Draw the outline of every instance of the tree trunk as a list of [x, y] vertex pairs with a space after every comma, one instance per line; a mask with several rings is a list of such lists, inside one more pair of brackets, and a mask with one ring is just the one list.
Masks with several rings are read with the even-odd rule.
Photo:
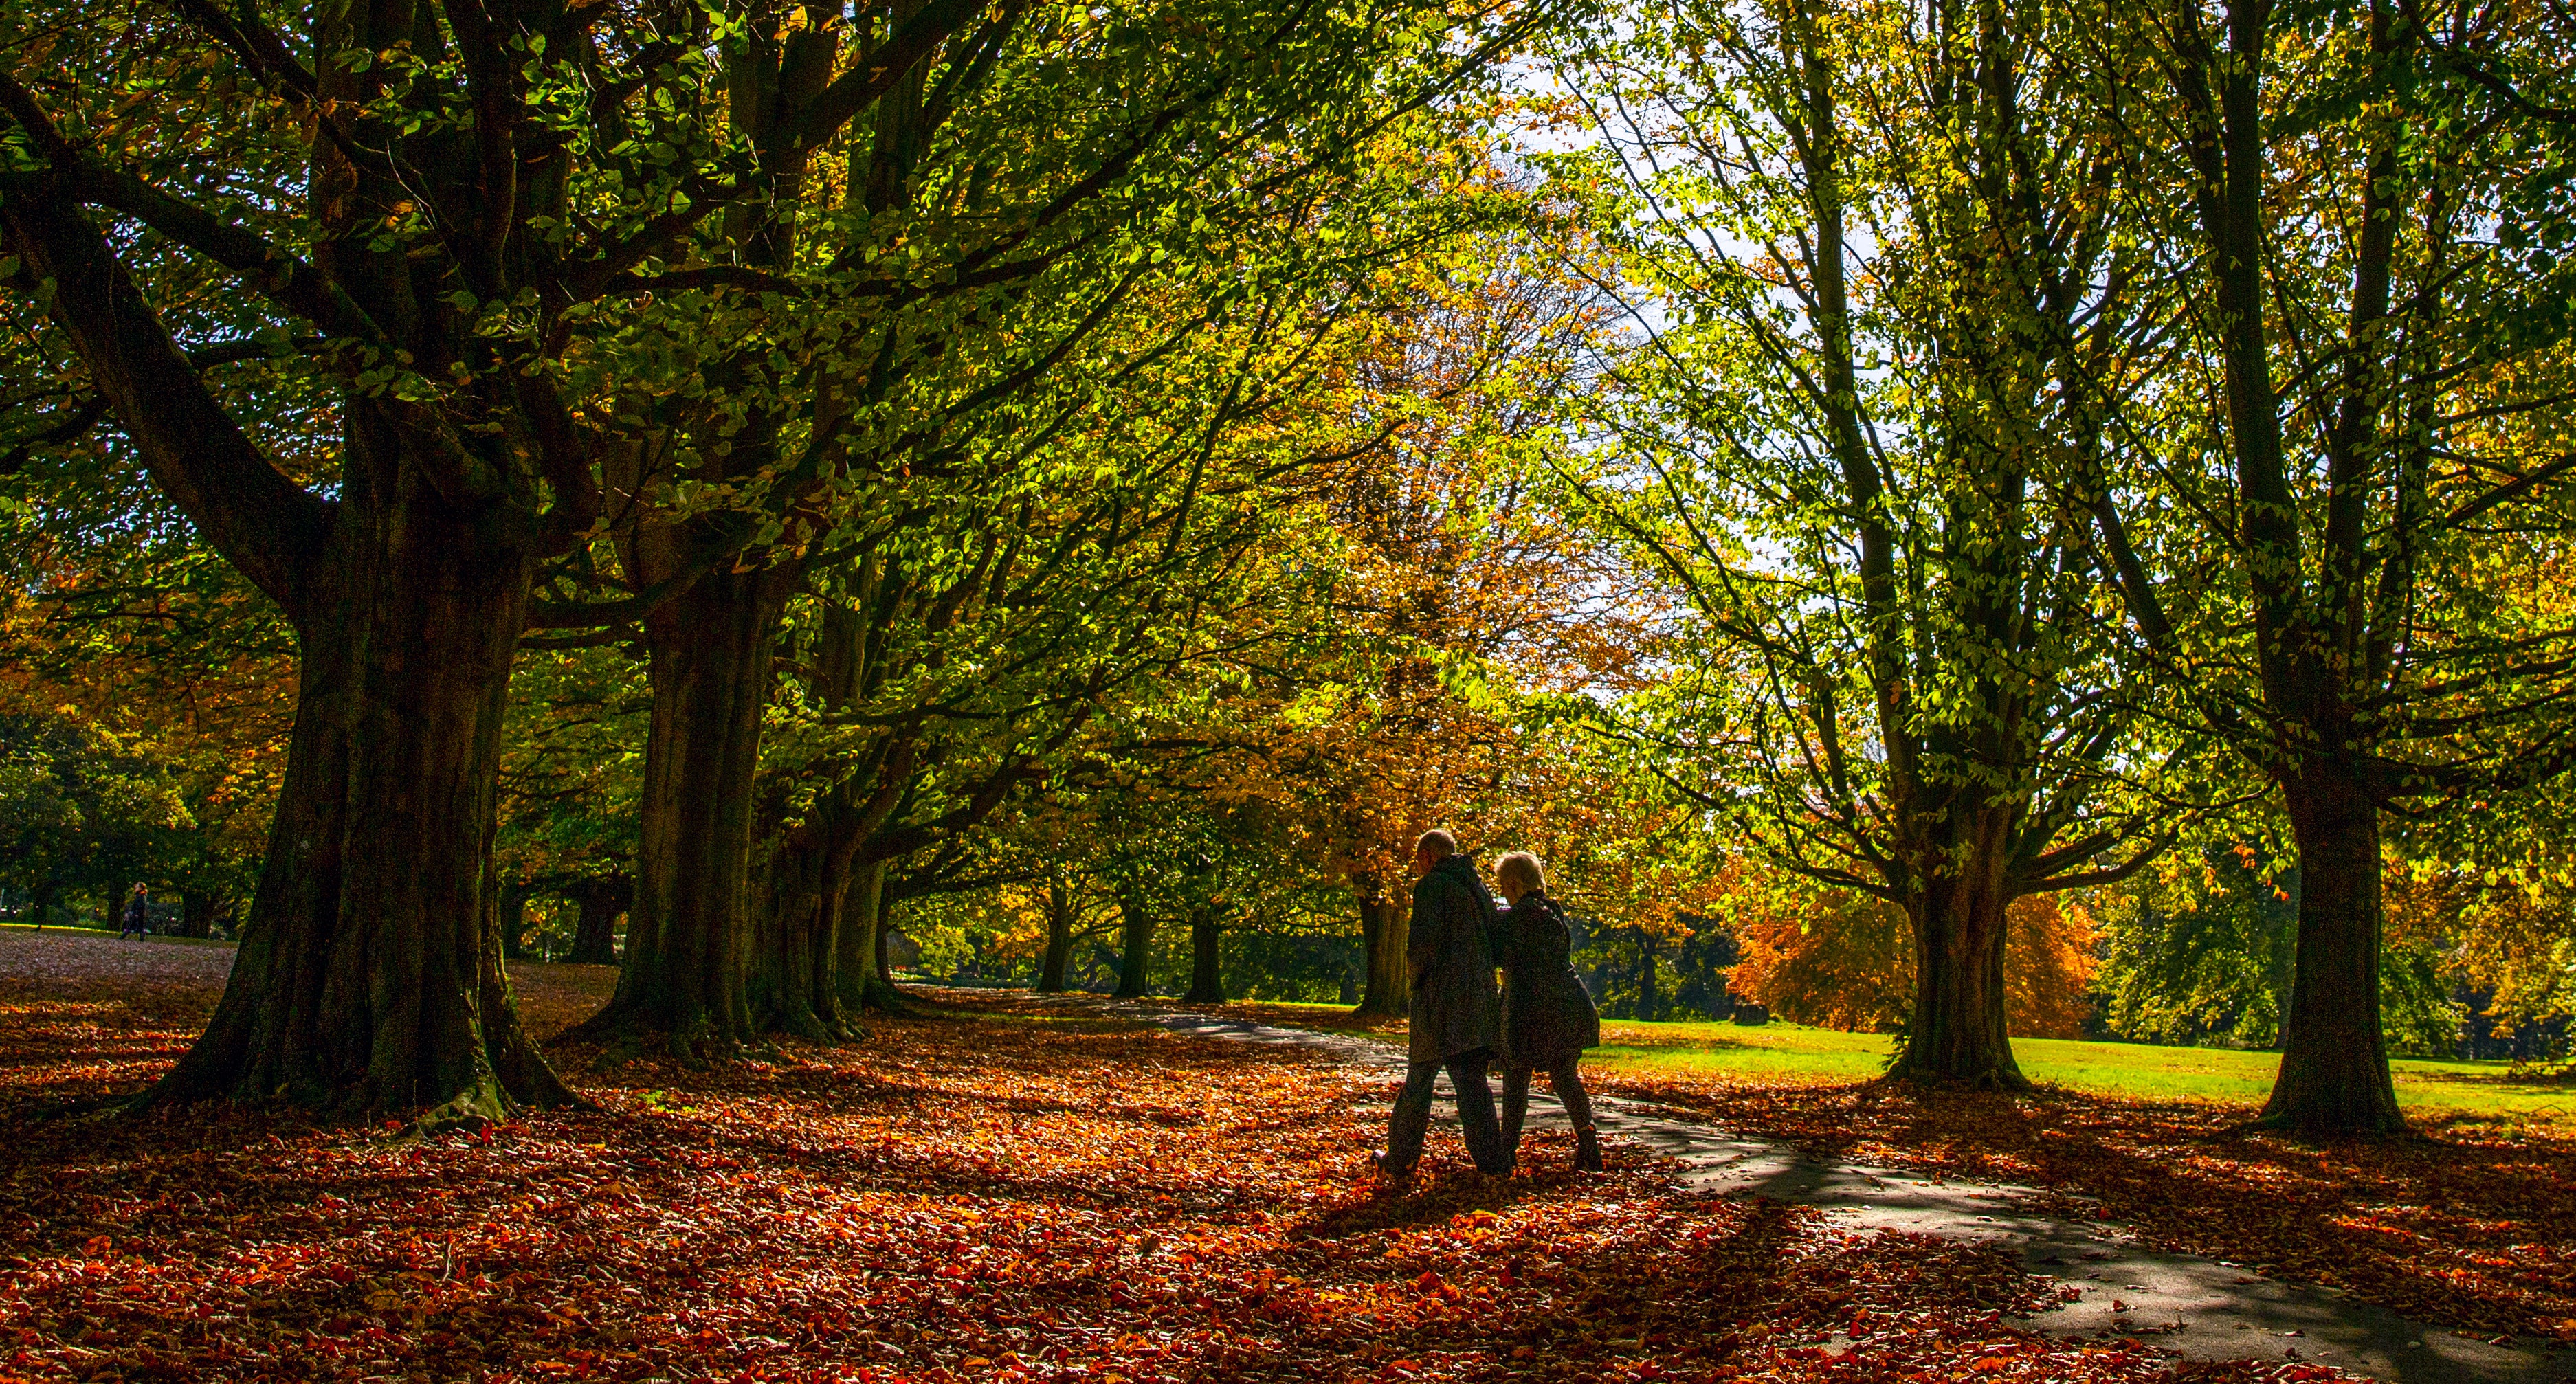
[[837, 947], [827, 929], [834, 922], [823, 906], [828, 849], [805, 832], [790, 832], [772, 855], [762, 896], [755, 907], [749, 997], [754, 1022], [762, 1029], [780, 1031], [818, 1042], [830, 1042], [840, 1036], [824, 1012], [836, 1009]]
[[613, 965], [616, 961], [615, 926], [617, 919], [625, 910], [632, 885], [620, 879], [595, 878], [580, 881], [571, 893], [577, 912], [574, 942], [566, 961], [577, 964]]
[[880, 934], [885, 910], [883, 885], [889, 862], [877, 859], [852, 866], [842, 893], [842, 912], [838, 927], [836, 985], [842, 1010], [850, 1023], [867, 1007], [891, 1013], [906, 1012], [901, 996], [880, 974]]
[[687, 1060], [743, 1042], [753, 1035], [746, 976], [746, 908], [754, 830], [754, 779], [763, 711], [771, 688], [773, 644], [793, 578], [780, 568], [748, 573], [718, 572], [705, 575], [646, 619], [653, 703], [647, 746], [636, 888], [619, 985], [611, 1003], [582, 1027], [586, 1036], [633, 1041], [647, 1033], [661, 1035], [672, 1054]]
[[1353, 1017], [1376, 1018], [1402, 1018], [1409, 1014], [1409, 983], [1406, 958], [1409, 920], [1403, 907], [1382, 895], [1373, 877], [1353, 876], [1352, 883], [1361, 920], [1365, 958], [1365, 976], [1362, 997]]
[[1227, 999], [1222, 982], [1220, 949], [1221, 933], [1217, 911], [1212, 907], [1204, 905], [1193, 913], [1191, 926], [1193, 963], [1191, 986], [1183, 998], [1185, 1003], [1222, 1004]]
[[1129, 889], [1120, 889], [1118, 899], [1121, 921], [1120, 979], [1113, 995], [1118, 998], [1141, 998], [1148, 994], [1147, 980], [1154, 927], [1152, 915], [1141, 896]]
[[181, 920], [178, 936], [203, 939], [211, 936], [213, 921], [219, 900], [215, 895], [199, 891], [183, 891], [181, 895]]
[[530, 896], [524, 888], [515, 884], [504, 889], [500, 888], [488, 889], [486, 894], [502, 944], [502, 954], [505, 961], [527, 960], [528, 906]]
[[351, 420], [346, 485], [329, 553], [316, 560], [331, 582], [302, 626], [299, 698], [286, 773], [263, 869], [225, 993], [205, 1033], [144, 1099], [159, 1106], [219, 1097], [257, 1103], [277, 1098], [351, 1114], [397, 1108], [423, 1110], [427, 1126], [502, 1118], [521, 1105], [577, 1102], [521, 1032], [484, 905], [503, 713], [533, 562], [485, 534], [482, 513], [442, 501], [412, 467], [394, 465], [401, 439], [362, 405]]
[[100, 920], [100, 928], [115, 928], [121, 931], [124, 925], [124, 908], [132, 887], [130, 882], [112, 878], [106, 889]]
[[2020, 1071], [2011, 1048], [2006, 1021], [2005, 952], [2010, 895], [1999, 867], [1978, 870], [1975, 857], [1968, 872], [1935, 871], [1906, 903], [1916, 949], [1917, 995], [1888, 1074], [1920, 1081], [1964, 1083], [1984, 1089], [2027, 1090], [2031, 1084]]
[[896, 929], [891, 920], [893, 901], [884, 897], [881, 890], [874, 934], [874, 980], [888, 994], [895, 994], [891, 962], [891, 938]]
[[1074, 908], [1072, 894], [1060, 872], [1050, 871], [1047, 888], [1048, 931], [1036, 989], [1041, 993], [1062, 993], [1066, 988], [1067, 971], [1073, 944]]
[[2296, 956], [2282, 1038], [2282, 1061], [2260, 1124], [2312, 1134], [2378, 1135], [2402, 1132], [2407, 1126], [2396, 1101], [2381, 1020], [2382, 865], [2378, 809], [2341, 766], [2329, 763], [2283, 781], [2283, 791], [2301, 861]]
[[1660, 1017], [1662, 1005], [1658, 971], [1658, 949], [1654, 938], [1642, 927], [1636, 930], [1638, 950], [1638, 1019], [1652, 1022]]

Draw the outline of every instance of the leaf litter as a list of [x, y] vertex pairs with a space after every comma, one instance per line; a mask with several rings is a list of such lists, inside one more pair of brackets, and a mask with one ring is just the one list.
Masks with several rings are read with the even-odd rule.
[[[1836, 1229], [1808, 1209], [1686, 1195], [1661, 1164], [1614, 1145], [1607, 1175], [1572, 1175], [1564, 1137], [1533, 1136], [1524, 1176], [1493, 1182], [1468, 1172], [1453, 1134], [1437, 1130], [1418, 1190], [1395, 1197], [1364, 1176], [1391, 1086], [1293, 1050], [1195, 1043], [1144, 1025], [1059, 1018], [1021, 997], [964, 997], [877, 1024], [865, 1045], [809, 1047], [696, 1072], [640, 1062], [582, 1082], [599, 1111], [537, 1114], [498, 1128], [426, 1138], [217, 1107], [142, 1119], [59, 1113], [62, 1101], [132, 1091], [183, 1048], [216, 994], [206, 978], [32, 975], [10, 951], [0, 994], [0, 1379], [242, 1379], [1203, 1380], [2138, 1380], [2171, 1377], [2170, 1362], [2134, 1339], [2054, 1340], [2006, 1324], [2057, 1290], [1986, 1246]], [[521, 990], [558, 1027], [608, 975], [529, 971]], [[2185, 1366], [2185, 1378], [2246, 1381], [2342, 1378], [2312, 1363]]]

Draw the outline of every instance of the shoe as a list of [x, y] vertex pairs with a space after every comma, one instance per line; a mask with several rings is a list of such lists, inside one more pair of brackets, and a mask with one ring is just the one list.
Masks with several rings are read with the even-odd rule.
[[1593, 1127], [1583, 1127], [1576, 1131], [1577, 1146], [1573, 1166], [1576, 1171], [1599, 1172], [1605, 1170], [1596, 1131]]
[[1372, 1167], [1387, 1183], [1400, 1190], [1410, 1186], [1414, 1170], [1410, 1167], [1398, 1169], [1390, 1165], [1385, 1151], [1375, 1151], [1370, 1155]]

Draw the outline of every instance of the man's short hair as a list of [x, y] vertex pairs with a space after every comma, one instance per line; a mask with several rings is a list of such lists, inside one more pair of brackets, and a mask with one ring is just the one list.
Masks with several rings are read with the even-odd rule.
[[1458, 849], [1455, 837], [1448, 831], [1441, 829], [1433, 829], [1422, 834], [1417, 840], [1416, 855], [1427, 854], [1434, 860], [1444, 859], [1456, 854]]

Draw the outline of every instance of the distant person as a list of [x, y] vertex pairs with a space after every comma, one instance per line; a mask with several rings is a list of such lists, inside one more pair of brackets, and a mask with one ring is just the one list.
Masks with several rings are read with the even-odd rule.
[[1413, 895], [1407, 952], [1411, 981], [1409, 1001], [1408, 1074], [1392, 1113], [1386, 1150], [1374, 1156], [1378, 1169], [1399, 1187], [1411, 1178], [1425, 1137], [1438, 1072], [1448, 1070], [1467, 1148], [1479, 1172], [1497, 1176], [1510, 1173], [1513, 1158], [1499, 1124], [1486, 1074], [1499, 1042], [1498, 1005], [1490, 938], [1497, 917], [1491, 896], [1448, 832], [1434, 829], [1419, 838], [1412, 868], [1418, 879]]
[[1527, 852], [1512, 852], [1496, 863], [1497, 887], [1509, 904], [1498, 927], [1498, 961], [1504, 973], [1502, 1044], [1504, 1079], [1501, 1124], [1504, 1138], [1516, 1156], [1534, 1072], [1544, 1071], [1576, 1132], [1575, 1169], [1599, 1172], [1603, 1166], [1591, 1107], [1578, 1073], [1579, 1054], [1601, 1042], [1597, 1008], [1570, 960], [1572, 933], [1561, 911], [1547, 895], [1539, 860]]
[[149, 898], [147, 886], [137, 882], [124, 906], [119, 940], [147, 938], [149, 932]]

